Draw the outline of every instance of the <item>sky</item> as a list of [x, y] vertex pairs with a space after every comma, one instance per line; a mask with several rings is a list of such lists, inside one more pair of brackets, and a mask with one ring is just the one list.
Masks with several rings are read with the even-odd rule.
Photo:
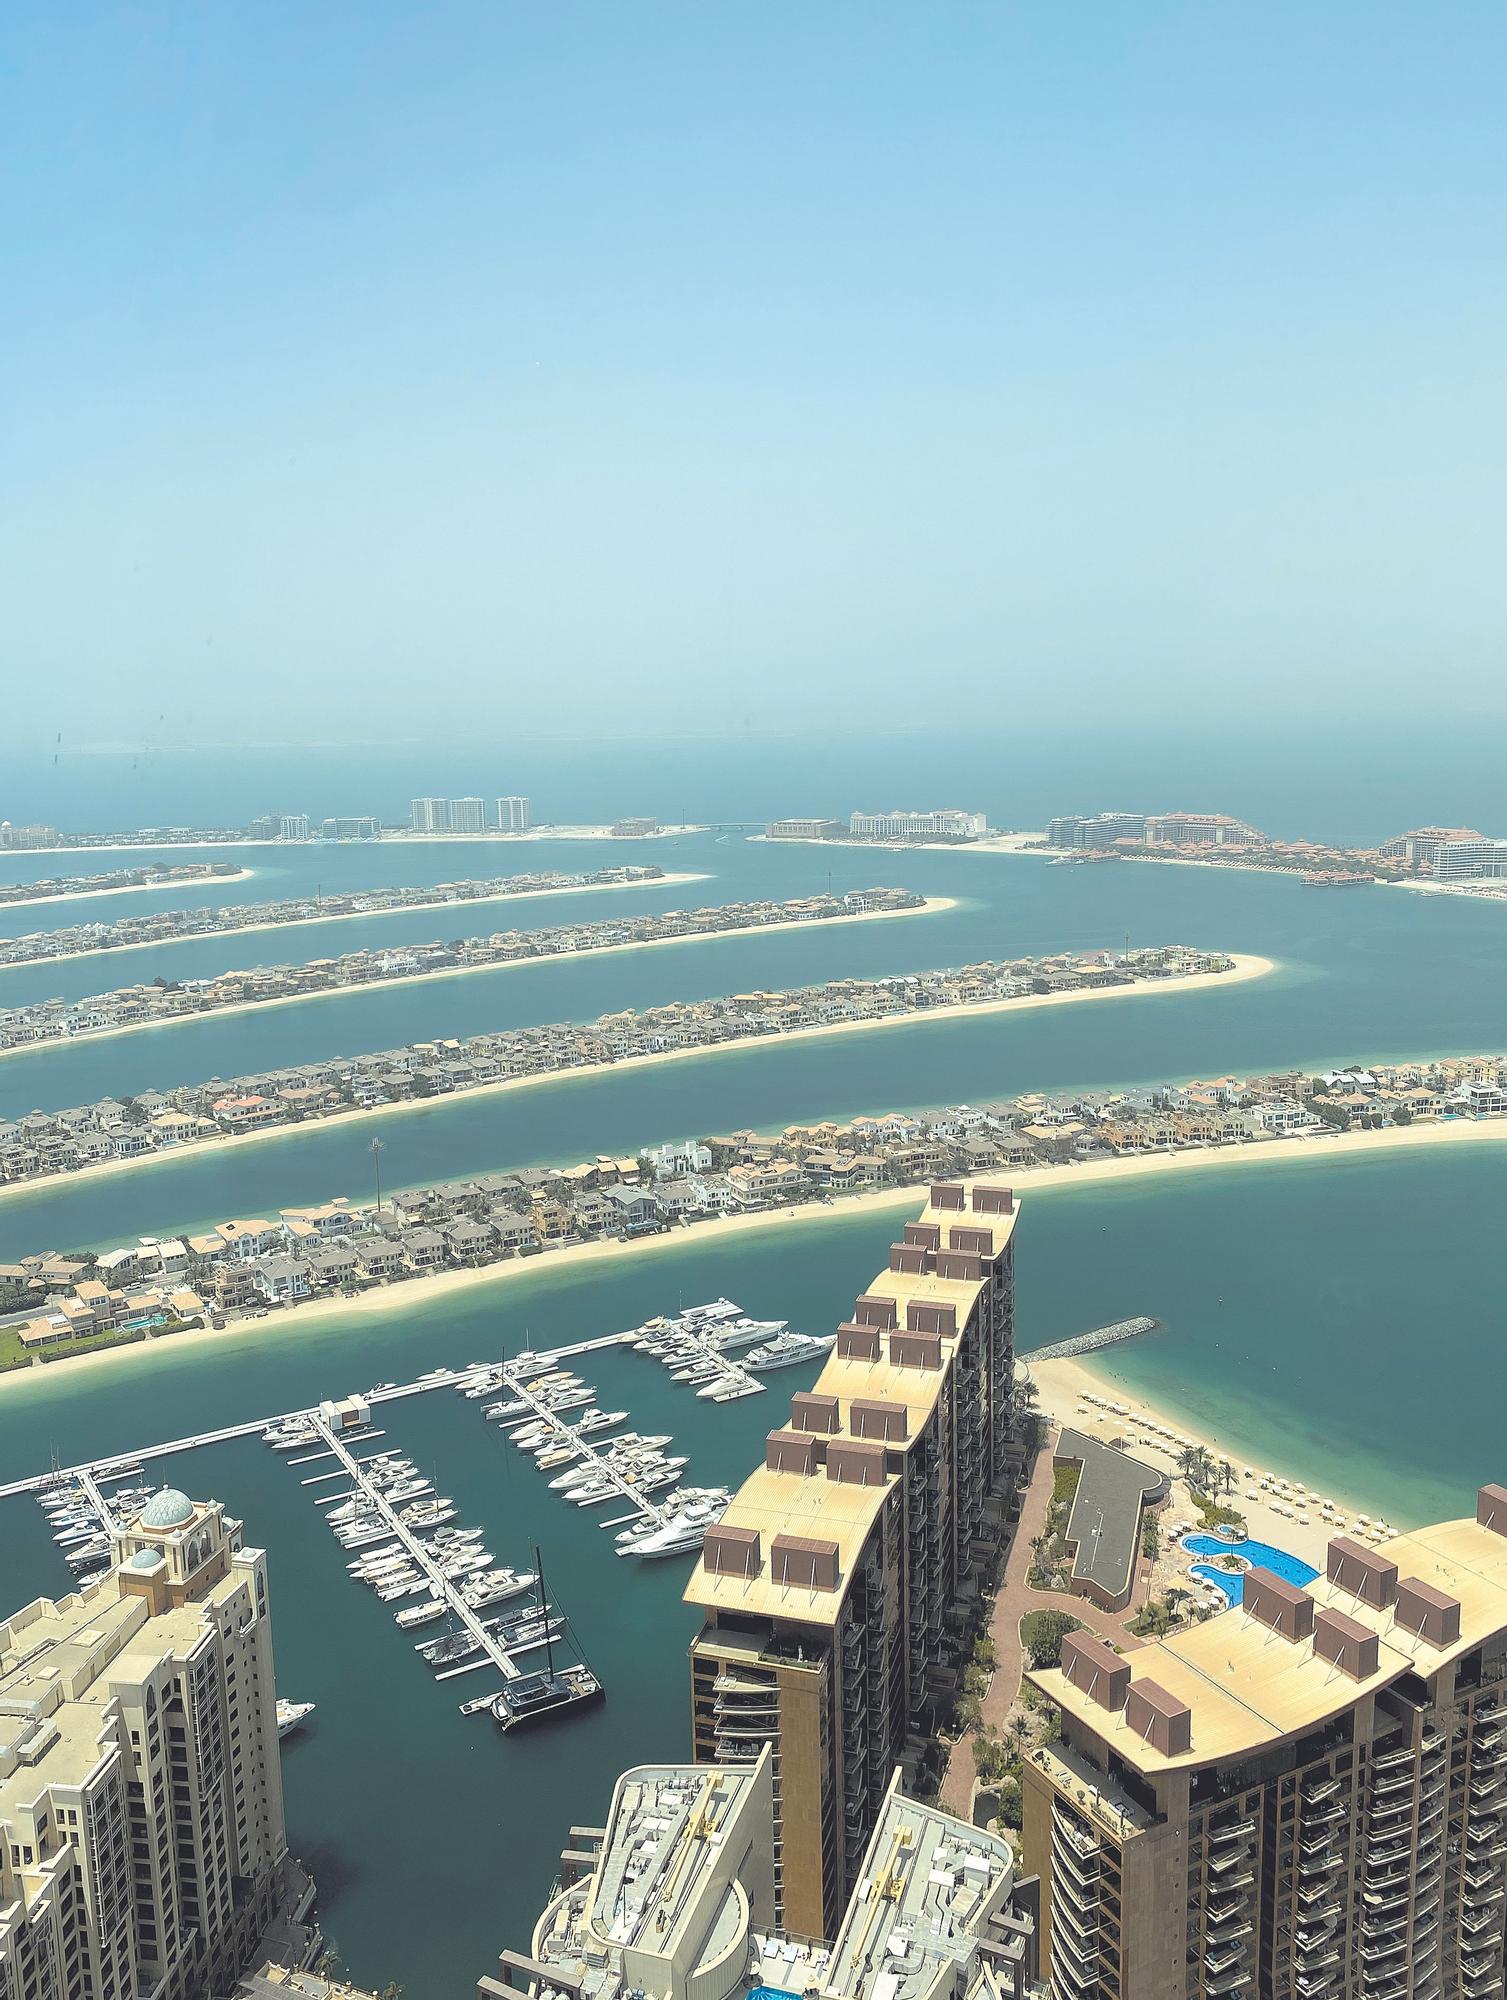
[[1504, 18], [1500, 4], [959, 0], [549, 1], [258, 0], [256, 7], [11, 0], [0, 18], [0, 731], [5, 747], [415, 743], [793, 737], [859, 753], [866, 736], [1170, 731], [1217, 747], [1253, 729], [1352, 743], [1383, 716], [1436, 742], [1507, 718]]

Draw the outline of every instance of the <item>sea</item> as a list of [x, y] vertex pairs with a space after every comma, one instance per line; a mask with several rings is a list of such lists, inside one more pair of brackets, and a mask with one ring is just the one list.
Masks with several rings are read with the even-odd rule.
[[[311, 1057], [682, 998], [1089, 946], [1177, 941], [1271, 956], [1275, 972], [1250, 983], [745, 1050], [423, 1109], [0, 1199], [0, 1260], [34, 1249], [101, 1246], [370, 1187], [370, 1131], [381, 1131], [384, 1187], [637, 1147], [691, 1134], [1054, 1090], [1500, 1048], [1507, 1039], [1507, 910], [1387, 888], [1311, 891], [1284, 877], [1131, 864], [1051, 869], [1034, 856], [836, 851], [749, 841], [750, 819], [635, 850], [587, 842], [245, 849], [253, 876], [215, 901], [650, 858], [699, 882], [472, 911], [283, 930], [0, 974], [0, 1002], [476, 929], [893, 882], [956, 900], [947, 913], [543, 964], [292, 1006], [0, 1061], [0, 1116]], [[592, 1514], [567, 1506], [468, 1400], [441, 1389], [384, 1410], [386, 1434], [437, 1478], [500, 1559], [524, 1566], [541, 1550], [550, 1594], [609, 1691], [603, 1708], [522, 1739], [458, 1714], [473, 1677], [436, 1684], [386, 1610], [350, 1581], [301, 1469], [249, 1438], [158, 1462], [160, 1477], [223, 1500], [270, 1555], [280, 1691], [318, 1706], [284, 1755], [290, 1841], [318, 1877], [326, 1930], [352, 1978], [424, 1997], [466, 1993], [505, 1946], [526, 1949], [571, 1824], [600, 1824], [622, 1767], [688, 1752], [688, 1561], [624, 1562]], [[1021, 1351], [1136, 1313], [1158, 1318], [1162, 1331], [1100, 1357], [1108, 1374], [1301, 1478], [1405, 1524], [1464, 1512], [1481, 1480], [1507, 1476], [1499, 1413], [1507, 1399], [1500, 1246], [1507, 1154], [1485, 1134], [1479, 1144], [1273, 1166], [1255, 1152], [1230, 1168], [1113, 1185], [1062, 1183], [1028, 1198], [1017, 1238]], [[440, 1300], [410, 1287], [384, 1313], [264, 1323], [218, 1340], [0, 1384], [0, 1478], [280, 1412], [388, 1379], [602, 1334], [719, 1294], [808, 1331], [829, 1331], [885, 1255], [904, 1208], [850, 1212], [700, 1244], [693, 1233], [639, 1257], [535, 1269]], [[695, 1483], [736, 1482], [809, 1369], [773, 1375], [766, 1395], [722, 1407], [702, 1403], [645, 1357], [617, 1349], [578, 1363], [604, 1403], [676, 1438]], [[63, 1591], [69, 1579], [33, 1502], [0, 1501], [0, 1604]], [[355, 787], [318, 789], [314, 764], [234, 811], [202, 793], [204, 818], [268, 809], [396, 811]], [[586, 821], [635, 808], [726, 823], [705, 798], [630, 797], [620, 770], [600, 811], [585, 786], [551, 816]], [[135, 777], [98, 758], [94, 825], [165, 819], [169, 766], [154, 769], [156, 813], [132, 804]], [[110, 864], [90, 857], [4, 856], [3, 881]], [[135, 909], [143, 897], [25, 912], [28, 929]], [[442, 774], [404, 767], [412, 791], [461, 789], [459, 756]], [[71, 819], [61, 800], [28, 799], [8, 816]]]

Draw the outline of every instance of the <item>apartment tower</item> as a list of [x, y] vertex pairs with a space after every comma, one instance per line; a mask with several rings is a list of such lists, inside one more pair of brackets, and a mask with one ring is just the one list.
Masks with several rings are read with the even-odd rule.
[[929, 1203], [841, 1327], [816, 1387], [793, 1398], [789, 1421], [767, 1436], [765, 1455], [707, 1539], [685, 1596], [705, 1617], [691, 1650], [693, 1741], [697, 1762], [740, 1762], [772, 1746], [775, 1825], [774, 1892], [780, 1920], [810, 1938], [834, 1935], [907, 1737], [926, 1727], [955, 1655], [956, 1613], [986, 1552], [986, 1504], [1010, 1484], [1013, 1363], [1013, 1235], [1018, 1211], [1009, 1188], [949, 1183], [932, 1187]]
[[1060, 1668], [1028, 1676], [1062, 1713], [1061, 1741], [1025, 1761], [1024, 1865], [1041, 1876], [1042, 1961], [1054, 2000], [1186, 2000], [1205, 1995], [1271, 2000], [1483, 2000], [1504, 1993], [1503, 1909], [1507, 1894], [1507, 1488], [1483, 1487], [1474, 1515], [1370, 1546], [1342, 1537], [1329, 1542], [1325, 1574], [1305, 1589], [1259, 1567], [1245, 1572], [1243, 1604], [1167, 1640], [1118, 1653], [1081, 1631], [1067, 1635]]
[[528, 797], [516, 796], [500, 796], [496, 801], [498, 829], [503, 833], [520, 834], [528, 832], [530, 828], [530, 805]]
[[60, 1601], [35, 1600], [0, 1626], [0, 2000], [190, 2000], [231, 1990], [273, 1914], [286, 1853], [265, 1555], [243, 1546], [241, 1527], [214, 1502], [196, 1503], [167, 1488], [113, 1535], [113, 1568], [96, 1583]]
[[445, 798], [419, 798], [411, 801], [411, 830], [415, 833], [449, 832], [451, 828], [451, 801]]

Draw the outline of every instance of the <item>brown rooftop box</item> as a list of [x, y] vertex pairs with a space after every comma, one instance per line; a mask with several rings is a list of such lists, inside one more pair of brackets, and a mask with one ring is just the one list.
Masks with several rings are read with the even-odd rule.
[[1395, 1615], [1398, 1624], [1415, 1633], [1427, 1643], [1440, 1649], [1459, 1641], [1461, 1628], [1461, 1606], [1459, 1600], [1415, 1578], [1399, 1580], [1396, 1588]]
[[794, 1393], [791, 1403], [791, 1423], [794, 1428], [804, 1431], [836, 1433], [840, 1423], [838, 1398], [832, 1394], [809, 1391]]
[[906, 1331], [938, 1335], [950, 1338], [957, 1336], [957, 1308], [951, 1303], [939, 1303], [911, 1299], [907, 1304]]
[[837, 1357], [863, 1361], [876, 1362], [881, 1358], [881, 1333], [878, 1327], [847, 1322], [838, 1326], [834, 1351]]
[[758, 1530], [725, 1524], [709, 1528], [706, 1532], [702, 1550], [704, 1570], [714, 1574], [753, 1577], [761, 1570], [760, 1536]]
[[935, 1274], [940, 1278], [964, 1282], [979, 1282], [983, 1276], [983, 1265], [979, 1254], [959, 1250], [945, 1249], [936, 1253]]
[[991, 1229], [964, 1225], [951, 1225], [948, 1232], [950, 1249], [984, 1257], [993, 1253], [993, 1233]]
[[941, 1210], [962, 1210], [965, 1205], [965, 1195], [962, 1183], [934, 1183], [930, 1189], [930, 1204], [933, 1208]]
[[870, 1294], [859, 1295], [855, 1306], [854, 1319], [860, 1324], [886, 1329], [894, 1328], [897, 1324], [897, 1307], [894, 1299]]
[[1398, 1572], [1395, 1564], [1350, 1537], [1333, 1537], [1328, 1544], [1326, 1571], [1327, 1580], [1376, 1609], [1385, 1609], [1395, 1598]]
[[941, 1246], [941, 1225], [933, 1222], [909, 1222], [904, 1226], [903, 1239], [907, 1244], [916, 1244], [933, 1251]]
[[1183, 1755], [1191, 1750], [1191, 1710], [1188, 1704], [1171, 1694], [1151, 1678], [1142, 1678], [1129, 1687], [1125, 1703], [1125, 1724], [1155, 1750], [1165, 1756]]
[[868, 1399], [853, 1399], [849, 1409], [849, 1430], [854, 1437], [892, 1442], [904, 1441], [908, 1436], [908, 1410], [904, 1404]]
[[1101, 1640], [1086, 1631], [1076, 1630], [1066, 1634], [1062, 1640], [1061, 1665], [1064, 1676], [1070, 1683], [1107, 1710], [1116, 1711], [1123, 1706], [1130, 1683], [1130, 1665]]
[[1310, 1637], [1314, 1623], [1314, 1601], [1306, 1592], [1266, 1568], [1256, 1567], [1244, 1573], [1242, 1603], [1245, 1613], [1286, 1639], [1295, 1643]]
[[776, 1536], [771, 1543], [771, 1576], [774, 1583], [815, 1590], [837, 1589], [839, 1544], [834, 1541], [781, 1534]]
[[1498, 1535], [1507, 1536], [1507, 1489], [1498, 1484], [1487, 1484], [1478, 1489], [1476, 1518], [1479, 1523]]
[[890, 1271], [916, 1274], [925, 1274], [932, 1253], [922, 1245], [906, 1243], [892, 1243], [889, 1253], [889, 1267]]
[[1011, 1214], [1013, 1210], [1013, 1192], [1011, 1188], [997, 1185], [979, 1184], [972, 1189], [972, 1209], [977, 1213]]
[[867, 1486], [883, 1485], [887, 1477], [885, 1446], [881, 1443], [847, 1439], [830, 1443], [827, 1449], [826, 1462], [827, 1477], [832, 1482]]
[[1331, 1663], [1356, 1680], [1366, 1679], [1377, 1672], [1379, 1657], [1379, 1642], [1377, 1633], [1346, 1614], [1330, 1607], [1322, 1607], [1315, 1612], [1313, 1641], [1315, 1655]]
[[776, 1429], [769, 1432], [766, 1439], [766, 1468], [778, 1472], [785, 1472], [808, 1476], [814, 1473], [818, 1465], [819, 1439], [810, 1433], [786, 1429]]
[[903, 1332], [896, 1331], [889, 1336], [889, 1359], [892, 1366], [937, 1369], [942, 1365], [941, 1336], [935, 1333]]

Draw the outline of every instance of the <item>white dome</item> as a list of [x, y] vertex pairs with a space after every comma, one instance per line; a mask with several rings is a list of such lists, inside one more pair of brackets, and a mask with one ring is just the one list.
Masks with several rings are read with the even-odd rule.
[[186, 1525], [193, 1519], [194, 1507], [188, 1497], [178, 1489], [163, 1487], [145, 1506], [140, 1517], [140, 1526], [155, 1529], [175, 1529]]

